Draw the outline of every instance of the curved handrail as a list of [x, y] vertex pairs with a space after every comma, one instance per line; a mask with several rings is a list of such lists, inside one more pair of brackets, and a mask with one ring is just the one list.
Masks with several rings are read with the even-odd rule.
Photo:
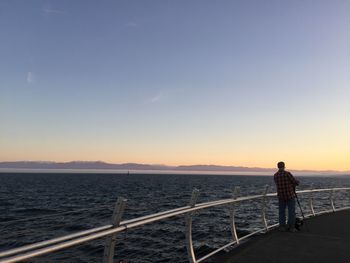
[[[136, 218], [128, 220], [121, 221], [118, 227], [113, 227], [113, 225], [107, 225], [98, 227], [68, 235], [40, 242], [5, 251], [0, 253], [0, 263], [7, 263], [16, 262], [42, 255], [81, 244], [96, 239], [109, 236], [132, 228], [166, 219], [172, 217], [185, 214], [192, 213], [196, 211], [213, 207], [231, 204], [268, 197], [272, 197], [277, 196], [277, 193], [268, 193], [265, 194], [224, 199], [197, 204], [193, 206], [185, 206], [178, 208]], [[296, 191], [299, 194], [314, 192], [330, 192], [350, 190], [350, 186], [345, 188], [331, 188], [306, 190]], [[234, 241], [220, 248], [197, 260], [194, 262], [200, 262], [214, 254], [229, 246], [234, 245], [238, 241]], [[263, 232], [267, 229], [271, 229], [277, 225], [277, 224], [271, 226], [267, 226], [261, 229], [240, 238], [237, 240], [243, 240], [257, 233]], [[320, 214], [325, 212], [334, 211], [332, 206], [332, 210], [323, 211], [315, 214]]]
[[[119, 225], [129, 229], [136, 226], [149, 223], [160, 220], [190, 212], [218, 205], [222, 205], [237, 202], [248, 200], [256, 199], [262, 196], [259, 195], [254, 196], [238, 198], [234, 200], [230, 199], [225, 199], [203, 203], [197, 205], [192, 208], [190, 206], [186, 206], [153, 214], [132, 219], [123, 221]], [[94, 228], [89, 230], [81, 231], [74, 234], [64, 236], [24, 246], [6, 251], [0, 253], [0, 258], [22, 252], [28, 251], [34, 249], [39, 248], [50, 245], [80, 237], [86, 236], [88, 234], [93, 234], [99, 232], [103, 230], [108, 230], [114, 227], [112, 224]], [[277, 194], [269, 194], [266, 196], [274, 196]]]

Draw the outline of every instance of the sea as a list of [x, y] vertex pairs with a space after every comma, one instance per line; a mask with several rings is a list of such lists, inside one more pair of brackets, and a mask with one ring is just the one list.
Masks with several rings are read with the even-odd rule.
[[[43, 173], [1, 172], [0, 177], [0, 251], [18, 247], [28, 244], [73, 233], [91, 228], [110, 224], [114, 206], [118, 196], [128, 199], [123, 220], [142, 216], [188, 205], [194, 188], [200, 191], [198, 203], [212, 201], [232, 197], [232, 189], [236, 186], [240, 186], [240, 195], [245, 196], [264, 193], [265, 184], [270, 186], [269, 192], [276, 192], [272, 176], [199, 174], [105, 173]], [[115, 262], [134, 263], [167, 262], [188, 262], [185, 240], [185, 216], [182, 215], [133, 229], [118, 234], [115, 250]], [[193, 215], [193, 241], [197, 259], [232, 241], [230, 230], [229, 205], [200, 210]], [[105, 239], [99, 239], [27, 261], [25, 262], [102, 262]], [[263, 227], [261, 213], [261, 200], [243, 202], [236, 206], [235, 218], [239, 236], [241, 236]], [[299, 190], [315, 188], [350, 187], [350, 176], [330, 175], [328, 176], [297, 176], [300, 183]], [[314, 194], [314, 203], [316, 212], [330, 209], [329, 193]], [[277, 198], [269, 198], [267, 204], [267, 219], [269, 224], [277, 223]], [[334, 197], [336, 208], [350, 205], [350, 192], [338, 192]], [[308, 194], [300, 194], [299, 198], [304, 214], [311, 214], [308, 204]], [[300, 209], [297, 207], [297, 216], [301, 217]], [[209, 258], [206, 262], [212, 262]]]

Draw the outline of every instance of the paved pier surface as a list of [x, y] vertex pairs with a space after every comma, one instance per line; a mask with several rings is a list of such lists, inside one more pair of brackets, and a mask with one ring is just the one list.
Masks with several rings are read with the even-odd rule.
[[255, 237], [253, 237], [242, 245], [238, 246], [231, 251], [217, 258], [215, 262], [220, 263], [276, 263], [329, 263], [350, 262], [350, 209], [342, 211], [322, 215], [307, 219], [303, 227], [302, 231], [294, 233], [286, 232], [281, 232], [274, 230], [266, 234]]

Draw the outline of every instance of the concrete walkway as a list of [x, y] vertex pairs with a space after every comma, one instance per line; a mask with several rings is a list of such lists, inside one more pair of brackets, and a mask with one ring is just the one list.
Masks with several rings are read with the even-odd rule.
[[350, 262], [350, 209], [342, 211], [322, 215], [307, 219], [303, 227], [302, 231], [295, 233], [285, 232], [281, 232], [274, 230], [266, 234], [255, 237], [241, 245], [236, 247], [231, 251], [217, 258], [214, 262], [221, 263], [287, 263], [329, 263]]

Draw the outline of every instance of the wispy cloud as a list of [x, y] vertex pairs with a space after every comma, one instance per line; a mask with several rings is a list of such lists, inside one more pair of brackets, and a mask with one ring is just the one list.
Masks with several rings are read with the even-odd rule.
[[149, 95], [144, 101], [145, 104], [153, 104], [162, 103], [166, 101], [167, 103], [169, 102], [170, 103], [175, 99], [182, 99], [178, 96], [183, 92], [183, 89], [181, 88], [163, 88], [165, 89], [160, 89], [157, 91], [153, 91], [153, 93], [149, 94]]
[[165, 90], [161, 90], [155, 93], [146, 100], [146, 103], [151, 104], [153, 104], [161, 102], [161, 101], [171, 99], [176, 94], [182, 92], [182, 89], [163, 89]]
[[33, 83], [35, 78], [34, 74], [30, 71], [28, 72], [27, 73], [26, 80], [27, 84], [29, 84]]
[[150, 101], [151, 103], [155, 103], [159, 102], [162, 98], [163, 97], [163, 93], [161, 92], [157, 93], [156, 95], [152, 97]]
[[126, 25], [126, 27], [138, 27], [138, 24], [134, 22], [128, 22]]
[[65, 12], [60, 10], [55, 9], [47, 7], [46, 7], [42, 9], [42, 11], [45, 15], [49, 16], [47, 15], [55, 14], [60, 15], [65, 14]]

